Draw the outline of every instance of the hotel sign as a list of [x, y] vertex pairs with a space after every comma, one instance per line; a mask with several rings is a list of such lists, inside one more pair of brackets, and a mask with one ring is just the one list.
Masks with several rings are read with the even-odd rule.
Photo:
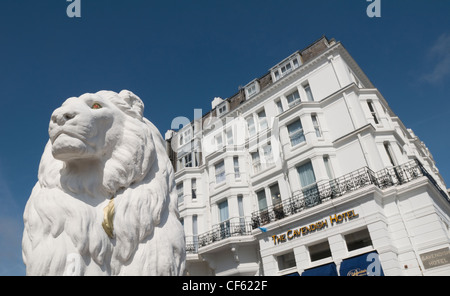
[[338, 214], [330, 215], [328, 219], [326, 218], [309, 225], [289, 230], [282, 234], [278, 235], [273, 235], [272, 239], [275, 245], [289, 241], [299, 237], [307, 235], [326, 228], [334, 226], [353, 219], [358, 217], [359, 215], [354, 212], [354, 209], [349, 211]]
[[450, 250], [447, 246], [447, 248], [444, 248], [429, 252], [421, 254], [419, 254], [425, 269], [428, 269], [441, 266], [444, 265], [450, 264]]

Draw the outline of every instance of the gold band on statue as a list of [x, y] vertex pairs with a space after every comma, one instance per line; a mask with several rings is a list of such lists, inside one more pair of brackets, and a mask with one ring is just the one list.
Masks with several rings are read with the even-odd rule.
[[114, 238], [114, 232], [113, 234], [114, 229], [113, 224], [113, 220], [115, 212], [114, 199], [115, 198], [112, 198], [107, 206], [104, 208], [103, 213], [103, 219], [102, 226], [108, 237], [113, 238]]

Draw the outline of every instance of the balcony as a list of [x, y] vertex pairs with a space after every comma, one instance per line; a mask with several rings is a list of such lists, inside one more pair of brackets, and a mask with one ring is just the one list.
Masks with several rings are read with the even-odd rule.
[[450, 201], [447, 195], [439, 186], [418, 160], [414, 160], [399, 166], [384, 169], [375, 173], [367, 167], [365, 167], [336, 179], [323, 181], [319, 182], [305, 190], [295, 192], [292, 197], [280, 203], [252, 213], [252, 228], [255, 229], [262, 226], [295, 214], [307, 209], [344, 195], [348, 193], [370, 185], [374, 185], [382, 189], [393, 186], [400, 185], [407, 183], [422, 176], [426, 176], [448, 202]]
[[235, 237], [251, 235], [252, 228], [250, 221], [250, 217], [235, 217], [237, 218], [232, 218], [218, 224], [214, 225], [210, 231], [201, 234], [197, 236], [186, 237], [186, 253], [190, 254], [194, 254], [198, 253], [199, 248], [212, 244], [216, 242], [224, 240], [231, 237]]
[[259, 211], [254, 212], [251, 217], [241, 217], [233, 218], [213, 226], [211, 230], [205, 233], [192, 237], [186, 237], [186, 252], [189, 254], [196, 254], [201, 248], [232, 237], [250, 236], [253, 230], [262, 226], [295, 214], [323, 203], [340, 197], [346, 194], [367, 186], [374, 185], [381, 189], [408, 183], [423, 176], [427, 177], [445, 199], [450, 203], [450, 199], [447, 195], [439, 186], [418, 160], [413, 160], [402, 165], [385, 169], [375, 172], [366, 167], [360, 169], [335, 179], [318, 182], [312, 186], [294, 193], [290, 198], [279, 203]]

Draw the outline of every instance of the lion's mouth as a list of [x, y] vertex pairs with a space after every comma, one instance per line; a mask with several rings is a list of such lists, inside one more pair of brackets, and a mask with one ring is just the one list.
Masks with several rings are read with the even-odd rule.
[[78, 139], [84, 142], [85, 141], [84, 137], [83, 137], [80, 135], [79, 134], [64, 130], [60, 130], [54, 133], [50, 136], [51, 142], [53, 143], [62, 135], [64, 135], [69, 136], [69, 137]]

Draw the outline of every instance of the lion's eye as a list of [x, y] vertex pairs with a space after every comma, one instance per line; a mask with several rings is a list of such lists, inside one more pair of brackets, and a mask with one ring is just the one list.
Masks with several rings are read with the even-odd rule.
[[103, 107], [98, 103], [94, 103], [91, 108], [94, 109], [100, 109]]

